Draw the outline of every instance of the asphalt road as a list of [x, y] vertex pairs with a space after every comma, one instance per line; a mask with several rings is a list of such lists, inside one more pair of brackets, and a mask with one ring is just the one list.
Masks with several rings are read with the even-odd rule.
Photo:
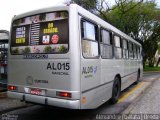
[[[160, 73], [156, 76], [159, 77], [159, 79], [155, 80], [151, 86], [149, 86], [149, 87], [138, 100], [135, 101], [133, 105], [132, 104], [128, 111], [127, 112], [131, 114], [137, 114], [141, 113], [142, 114], [158, 114], [160, 115]], [[160, 120], [160, 116], [159, 117]]]
[[[15, 118], [15, 120], [59, 120], [63, 119], [68, 120], [95, 120], [97, 115], [100, 114], [119, 114], [125, 110], [127, 108], [123, 107], [127, 104], [131, 104], [127, 102], [123, 102], [115, 105], [111, 105], [108, 103], [103, 104], [103, 105], [98, 108], [94, 110], [73, 110], [63, 109], [52, 107], [48, 107], [36, 105], [30, 107], [18, 109], [17, 110], [9, 111], [6, 113], [2, 114], [2, 118], [6, 118], [4, 117], [11, 118]], [[158, 107], [160, 108], [160, 104], [158, 100], [160, 99], [160, 92], [158, 95], [157, 93], [160, 88], [157, 87], [160, 86], [160, 80], [156, 80], [158, 81], [155, 81], [154, 82], [149, 89], [144, 93], [145, 95], [140, 96], [141, 101], [137, 101], [136, 105], [133, 108], [131, 112], [133, 113], [137, 113], [144, 112], [148, 113], [149, 110], [152, 113], [160, 113], [160, 109], [158, 109]], [[151, 82], [153, 82], [153, 81], [151, 81], [151, 78], [160, 78], [160, 73], [151, 73], [149, 74], [145, 74], [143, 79], [140, 81]], [[153, 106], [156, 107], [156, 103], [157, 103], [157, 107], [154, 111], [154, 107], [153, 109], [151, 109]], [[134, 85], [130, 87], [134, 87]], [[150, 77], [150, 80], [147, 80], [149, 79]], [[146, 110], [146, 111], [144, 110], [145, 108]], [[141, 106], [140, 108], [138, 107]]]

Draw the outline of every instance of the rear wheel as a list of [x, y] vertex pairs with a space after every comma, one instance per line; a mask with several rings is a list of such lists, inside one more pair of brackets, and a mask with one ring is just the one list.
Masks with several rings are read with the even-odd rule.
[[111, 104], [114, 104], [118, 102], [118, 99], [120, 95], [121, 89], [120, 78], [119, 77], [115, 77], [112, 90], [112, 96], [110, 100]]

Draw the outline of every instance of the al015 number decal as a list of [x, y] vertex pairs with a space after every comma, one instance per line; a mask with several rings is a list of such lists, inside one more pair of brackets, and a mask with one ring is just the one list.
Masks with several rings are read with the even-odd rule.
[[47, 71], [48, 69], [51, 70], [69, 70], [70, 68], [70, 67], [69, 63], [48, 63], [47, 66]]

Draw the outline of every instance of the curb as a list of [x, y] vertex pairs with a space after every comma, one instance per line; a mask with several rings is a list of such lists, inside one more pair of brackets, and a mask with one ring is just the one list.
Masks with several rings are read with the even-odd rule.
[[143, 74], [156, 73], [160, 73], [160, 71], [143, 71]]
[[139, 96], [143, 95], [144, 91], [150, 87], [154, 82], [154, 81], [158, 79], [156, 77], [155, 80], [154, 78], [152, 82], [145, 82], [149, 84], [147, 84], [142, 88], [144, 89], [141, 89], [139, 93], [135, 95], [135, 96], [132, 101], [133, 101], [125, 110], [120, 113], [123, 114], [132, 114], [130, 112], [136, 104], [137, 102], [140, 98]]

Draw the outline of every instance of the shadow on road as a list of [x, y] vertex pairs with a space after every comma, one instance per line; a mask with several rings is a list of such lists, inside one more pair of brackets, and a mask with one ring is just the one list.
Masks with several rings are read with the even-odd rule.
[[[97, 113], [106, 114], [105, 112], [103, 113], [102, 113], [106, 108], [111, 106], [108, 102], [104, 104], [98, 108], [93, 110], [73, 110], [61, 108], [50, 107], [38, 106], [33, 106], [32, 108], [28, 108], [28, 110], [26, 110], [30, 112], [28, 112], [27, 113], [25, 108], [24, 112], [22, 109], [20, 112], [20, 114], [18, 114], [18, 120], [29, 120], [27, 119], [32, 120], [64, 120], [62, 119], [69, 120], [92, 120], [96, 119], [96, 117]], [[13, 112], [13, 113], [11, 111], [11, 114], [13, 114], [17, 115]]]

